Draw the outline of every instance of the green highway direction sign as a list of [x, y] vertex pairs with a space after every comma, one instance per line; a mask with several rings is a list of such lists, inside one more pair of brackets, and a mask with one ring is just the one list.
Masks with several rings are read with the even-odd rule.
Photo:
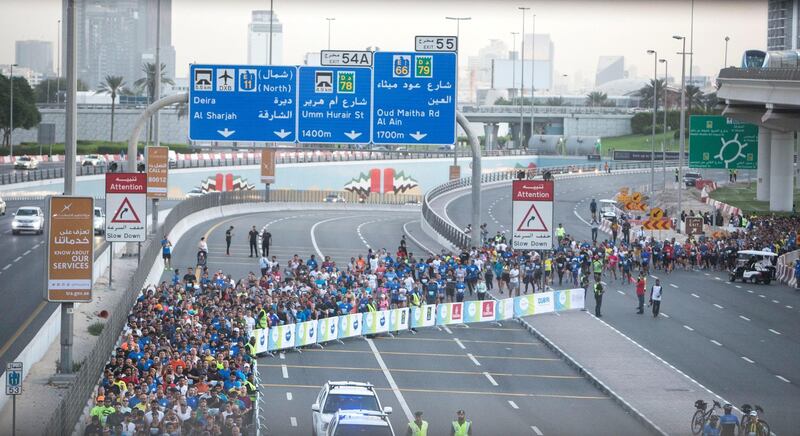
[[702, 116], [690, 116], [689, 168], [696, 168], [753, 169], [757, 169], [758, 126], [741, 122], [722, 116]]

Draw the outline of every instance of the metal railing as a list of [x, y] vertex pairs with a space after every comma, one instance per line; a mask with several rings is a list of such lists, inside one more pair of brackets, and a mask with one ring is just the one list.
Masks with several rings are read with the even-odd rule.
[[728, 79], [763, 80], [778, 81], [800, 81], [800, 68], [725, 68], [719, 71], [718, 82]]
[[[450, 181], [436, 187], [427, 192], [423, 197], [421, 208], [423, 220], [435, 231], [456, 247], [463, 248], [469, 248], [471, 243], [471, 237], [447, 219], [434, 211], [430, 205], [431, 201], [440, 196], [453, 191], [471, 186], [471, 177]], [[577, 165], [554, 167], [542, 167], [537, 170], [521, 169], [502, 170], [481, 174], [481, 184], [502, 181], [509, 181], [517, 178], [520, 172], [526, 173], [524, 177], [529, 178], [536, 175], [539, 179], [546, 171], [553, 175], [577, 175], [591, 173], [601, 174], [605, 170], [604, 163], [598, 164]], [[651, 163], [647, 162], [608, 162], [611, 173], [620, 170], [648, 168]], [[479, 228], [472, 231], [478, 232]]]
[[[599, 107], [577, 106], [546, 106], [537, 104], [535, 107], [535, 114], [557, 114], [561, 115], [578, 114], [587, 114], [602, 115], [617, 114], [624, 115], [635, 113], [635, 108], [611, 107]], [[465, 106], [460, 110], [468, 117], [473, 114], [520, 114], [520, 105], [487, 105], [485, 106]], [[530, 114], [531, 110], [530, 105], [528, 104], [522, 107], [523, 112]]]

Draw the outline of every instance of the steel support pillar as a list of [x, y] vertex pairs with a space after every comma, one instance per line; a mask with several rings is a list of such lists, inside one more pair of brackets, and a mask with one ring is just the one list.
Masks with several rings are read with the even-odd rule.
[[793, 210], [793, 184], [794, 132], [785, 132], [772, 131], [771, 136], [770, 164], [769, 173], [769, 199], [771, 211], [783, 211], [787, 212]]
[[757, 158], [757, 190], [756, 199], [760, 201], [769, 201], [770, 197], [770, 174], [769, 176], [771, 161], [770, 155], [771, 147], [771, 135], [772, 131], [764, 127], [760, 127], [759, 132]]

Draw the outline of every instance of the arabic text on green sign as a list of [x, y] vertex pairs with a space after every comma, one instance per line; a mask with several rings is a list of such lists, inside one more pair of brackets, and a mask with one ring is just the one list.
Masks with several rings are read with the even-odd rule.
[[704, 116], [691, 116], [690, 125], [689, 168], [698, 168], [756, 169], [757, 165], [758, 126], [741, 122], [722, 116]]

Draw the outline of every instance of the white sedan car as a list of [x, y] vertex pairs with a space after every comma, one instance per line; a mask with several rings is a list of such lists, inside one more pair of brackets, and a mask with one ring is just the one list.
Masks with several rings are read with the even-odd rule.
[[0, 199], [0, 215], [5, 215], [7, 206], [5, 202], [1, 197]]
[[83, 166], [92, 166], [96, 167], [106, 164], [106, 159], [104, 156], [97, 154], [89, 154], [84, 157], [81, 164]]
[[322, 388], [315, 402], [312, 406], [312, 422], [314, 434], [318, 436], [326, 435], [330, 424], [335, 414], [339, 411], [353, 410], [370, 411], [385, 414], [391, 414], [392, 407], [382, 407], [372, 384], [368, 383], [345, 381], [328, 381]]
[[14, 163], [14, 169], [18, 169], [29, 170], [35, 169], [38, 167], [39, 161], [33, 157], [27, 156], [21, 156], [16, 159]]
[[12, 234], [17, 235], [23, 232], [32, 232], [36, 234], [43, 234], [45, 222], [43, 212], [40, 207], [20, 207], [14, 215], [14, 218], [12, 222]]

